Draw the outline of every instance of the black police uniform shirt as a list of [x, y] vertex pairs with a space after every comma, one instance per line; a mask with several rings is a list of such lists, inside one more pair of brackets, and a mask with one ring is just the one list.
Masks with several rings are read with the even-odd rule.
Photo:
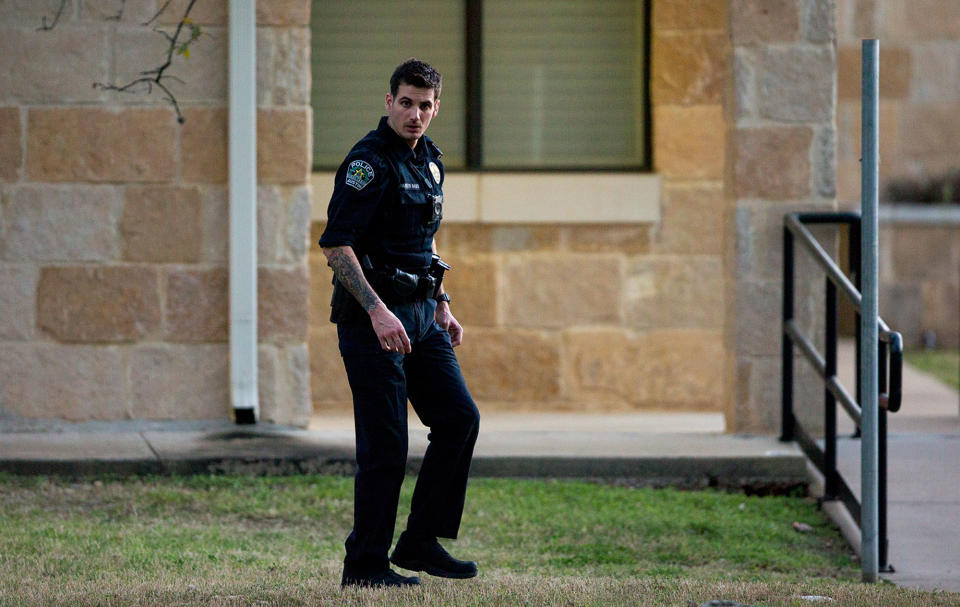
[[[353, 147], [337, 171], [334, 189], [327, 211], [328, 223], [319, 241], [321, 247], [351, 246], [360, 261], [367, 255], [375, 268], [398, 268], [411, 272], [424, 272], [431, 264], [432, 242], [442, 217], [444, 168], [440, 160], [442, 153], [430, 138], [423, 135], [414, 149], [387, 124], [387, 117], [382, 117], [376, 130], [370, 132]], [[358, 303], [335, 278], [331, 322], [337, 322], [366, 317]]]

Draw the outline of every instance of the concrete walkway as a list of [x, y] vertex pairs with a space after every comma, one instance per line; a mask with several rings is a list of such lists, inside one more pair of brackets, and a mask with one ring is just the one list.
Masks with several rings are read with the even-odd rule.
[[[960, 395], [930, 376], [905, 364], [903, 379], [903, 398], [901, 410], [888, 416], [888, 516], [889, 560], [896, 572], [882, 576], [902, 586], [960, 592]], [[845, 414], [838, 413], [838, 468], [850, 487], [860, 496], [860, 441], [852, 438], [853, 426]], [[845, 386], [854, 386], [854, 346], [852, 342], [842, 342], [838, 358], [838, 370]]]
[[[774, 437], [726, 435], [720, 414], [669, 414], [483, 413], [473, 472], [477, 476], [580, 477], [628, 478], [647, 485], [715, 486], [760, 489], [780, 488], [808, 481], [807, 462], [795, 445], [781, 443]], [[353, 420], [344, 414], [316, 417], [306, 430], [267, 425], [239, 426], [226, 422], [120, 422], [73, 424], [0, 417], [0, 469], [23, 474], [176, 473], [219, 471], [309, 472], [348, 472], [353, 468]], [[960, 421], [957, 393], [909, 368], [905, 369], [903, 409], [891, 418], [890, 449], [890, 560], [897, 570], [888, 579], [906, 586], [960, 591]], [[859, 487], [859, 441], [843, 439], [838, 461], [851, 486]], [[410, 417], [410, 471], [417, 470], [427, 441], [427, 430]], [[840, 359], [841, 373], [848, 364], [852, 378], [852, 345], [846, 344]]]
[[[805, 460], [795, 445], [781, 443], [774, 437], [724, 435], [721, 414], [596, 414], [556, 413], [525, 414], [483, 413], [472, 473], [479, 476], [631, 478], [652, 485], [747, 487], [761, 489], [806, 483]], [[71, 424], [25, 420], [0, 420], [0, 469], [23, 473], [93, 474], [100, 473], [186, 473], [257, 468], [279, 472], [318, 471], [342, 472], [354, 466], [354, 434], [352, 417], [342, 414], [316, 417], [306, 430], [267, 425], [237, 426], [228, 422], [122, 422]], [[417, 471], [427, 444], [427, 430], [411, 414], [409, 470]]]

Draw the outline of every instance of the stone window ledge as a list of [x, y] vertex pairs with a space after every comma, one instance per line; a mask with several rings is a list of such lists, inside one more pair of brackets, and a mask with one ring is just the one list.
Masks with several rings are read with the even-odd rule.
[[[594, 172], [572, 173], [531, 173], [451, 172], [446, 175], [444, 187], [444, 221], [456, 223], [521, 223], [526, 224], [547, 223], [552, 224], [577, 223], [657, 223], [660, 218], [662, 180], [659, 175], [646, 173], [602, 173]], [[313, 204], [312, 219], [319, 222], [326, 220], [326, 208], [333, 190], [334, 172], [314, 172], [312, 176]]]

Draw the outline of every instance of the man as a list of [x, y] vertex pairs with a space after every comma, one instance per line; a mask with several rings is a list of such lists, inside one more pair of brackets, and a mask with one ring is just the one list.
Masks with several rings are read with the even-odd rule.
[[[452, 558], [438, 542], [437, 537], [456, 539], [463, 508], [468, 474], [479, 425], [479, 413], [465, 385], [453, 348], [461, 343], [463, 330], [450, 311], [450, 299], [441, 285], [443, 269], [448, 267], [438, 259], [433, 238], [441, 221], [443, 172], [440, 151], [424, 133], [440, 107], [441, 77], [434, 67], [412, 58], [395, 69], [385, 101], [386, 113], [377, 128], [357, 143], [340, 166], [328, 211], [328, 224], [319, 242], [335, 275], [331, 320], [337, 323], [340, 349], [353, 395], [358, 466], [355, 481], [354, 528], [347, 539], [342, 585], [403, 586], [420, 584], [418, 577], [403, 577], [390, 569], [389, 564], [442, 577], [467, 578], [477, 575], [477, 564]], [[429, 443], [414, 491], [407, 526], [388, 561], [407, 453], [407, 398], [422, 421], [430, 428]]]

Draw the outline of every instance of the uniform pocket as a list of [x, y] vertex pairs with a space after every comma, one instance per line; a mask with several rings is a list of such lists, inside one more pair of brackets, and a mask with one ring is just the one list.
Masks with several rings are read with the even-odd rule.
[[397, 225], [407, 233], [427, 227], [433, 222], [434, 208], [431, 195], [420, 191], [401, 191], [400, 197], [399, 214]]
[[364, 322], [358, 318], [357, 322], [342, 322], [337, 324], [340, 352], [342, 356], [369, 356], [389, 353], [381, 348], [378, 338], [369, 321]]

